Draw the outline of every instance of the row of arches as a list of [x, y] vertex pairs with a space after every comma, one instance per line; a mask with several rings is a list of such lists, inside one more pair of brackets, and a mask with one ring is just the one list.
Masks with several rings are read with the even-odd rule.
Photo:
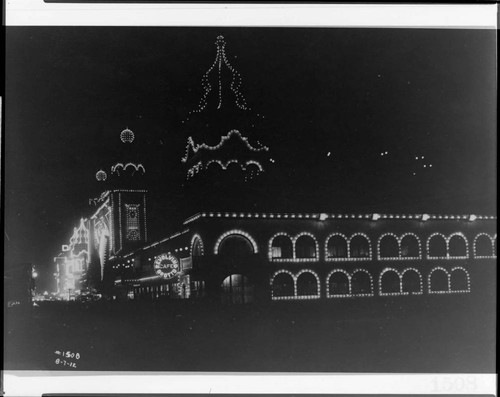
[[[419, 269], [409, 268], [400, 271], [393, 268], [385, 268], [378, 276], [378, 295], [382, 296], [395, 295], [423, 295], [425, 286], [429, 294], [460, 293], [470, 292], [470, 277], [466, 269], [462, 267], [454, 267], [448, 271], [442, 267], [435, 267], [428, 274], [425, 281]], [[321, 287], [320, 277], [313, 270], [304, 269], [295, 274], [288, 270], [283, 269], [274, 273], [270, 280], [272, 300], [307, 299], [320, 299]], [[374, 296], [375, 292], [374, 278], [367, 269], [356, 269], [350, 272], [344, 269], [333, 269], [325, 278], [326, 298]]]
[[[288, 261], [303, 262], [319, 260], [319, 243], [315, 236], [308, 232], [303, 232], [294, 236], [284, 233], [278, 233], [271, 237], [268, 244], [268, 256], [270, 261], [283, 262]], [[373, 256], [371, 240], [365, 233], [355, 233], [349, 236], [341, 233], [332, 233], [325, 239], [324, 256], [326, 261], [372, 260]], [[379, 237], [376, 243], [376, 258], [383, 260], [412, 260], [423, 259], [423, 253], [422, 244], [419, 237], [413, 233], [406, 233], [399, 235], [392, 233], [385, 233]], [[469, 241], [460, 231], [449, 235], [434, 233], [427, 238], [425, 248], [427, 259], [464, 259], [469, 258]], [[245, 231], [235, 229], [222, 234], [218, 239], [214, 248], [214, 254], [238, 256], [258, 253], [258, 246], [254, 238]], [[480, 233], [473, 239], [473, 258], [496, 258], [496, 249], [497, 236], [484, 233]], [[196, 256], [204, 255], [205, 250], [201, 236], [195, 234], [191, 241], [191, 255]]]

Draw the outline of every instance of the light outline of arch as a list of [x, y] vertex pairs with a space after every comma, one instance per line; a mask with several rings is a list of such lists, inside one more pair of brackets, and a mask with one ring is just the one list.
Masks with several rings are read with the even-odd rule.
[[[455, 232], [451, 234], [450, 234], [447, 239], [447, 257], [450, 259], [465, 259], [469, 258], [469, 245], [468, 240], [465, 235], [461, 232]], [[449, 251], [450, 251], [449, 243], [450, 241], [454, 236], [458, 236], [462, 238], [464, 240], [466, 249], [466, 255], [464, 256], [451, 256]]]
[[[468, 272], [464, 267], [460, 266], [456, 266], [452, 268], [451, 269], [449, 273], [449, 284], [450, 290], [449, 288], [449, 293], [470, 293], [471, 291], [471, 285], [470, 276]], [[457, 270], [460, 270], [464, 272], [466, 276], [467, 282], [467, 290], [454, 290], [450, 287], [452, 287], [452, 281], [451, 276], [452, 278], [452, 273]]]
[[[401, 257], [401, 249], [399, 237], [395, 234], [390, 232], [382, 234], [378, 239], [377, 242], [377, 260], [399, 260]], [[389, 237], [387, 236], [392, 236], [396, 241], [398, 248], [398, 256], [396, 257], [381, 257], [380, 254], [381, 243], [384, 238]]]
[[[467, 239], [465, 235], [461, 232], [455, 232], [447, 236], [439, 232], [435, 232], [428, 237], [426, 241], [426, 254], [428, 260], [446, 260], [465, 259], [469, 259], [469, 244]], [[458, 236], [462, 237], [465, 242], [466, 250], [466, 256], [451, 256], [449, 252], [449, 242], [453, 236]], [[441, 236], [445, 240], [446, 250], [446, 256], [431, 256], [430, 253], [429, 247], [430, 240], [435, 236]]]
[[[386, 267], [380, 272], [378, 280], [378, 284], [379, 296], [393, 296], [404, 295], [408, 295], [408, 293], [404, 293], [402, 287], [402, 277], [400, 273], [397, 269]], [[399, 279], [399, 291], [397, 292], [383, 292], [382, 289], [382, 278], [384, 274], [390, 272], [390, 271], [396, 273]]]
[[200, 242], [201, 254], [202, 257], [204, 254], [204, 245], [203, 240], [199, 234], [198, 233], [194, 233], [196, 234], [193, 234], [190, 245], [190, 255], [192, 258], [193, 254], [193, 250], [194, 244], [197, 238]]
[[[317, 273], [314, 271], [310, 269], [301, 269], [300, 271], [296, 273], [295, 278], [295, 288], [296, 298], [301, 300], [304, 299], [315, 299], [320, 298], [321, 286], [321, 282], [319, 277]], [[317, 285], [317, 294], [315, 295], [298, 295], [298, 291], [297, 290], [298, 288], [297, 283], [300, 276], [305, 273], [308, 273], [313, 275], [316, 279]]]
[[[399, 261], [406, 260], [422, 260], [422, 245], [419, 237], [414, 233], [410, 232], [404, 233], [399, 236], [393, 233], [388, 232], [381, 235], [377, 241], [377, 260]], [[380, 247], [382, 239], [388, 235], [392, 236], [396, 239], [398, 246], [398, 257], [380, 257]], [[411, 236], [415, 238], [417, 242], [418, 246], [418, 251], [419, 253], [417, 257], [407, 256], [409, 257], [402, 256], [402, 243], [403, 239], [408, 236]]]
[[134, 171], [139, 171], [139, 169], [142, 169], [143, 174], [144, 173], [146, 172], [144, 167], [141, 163], [137, 164], [131, 162], [125, 164], [121, 163], [118, 163], [111, 167], [111, 172], [113, 173], [117, 172], [119, 174], [118, 168], [122, 168], [120, 169], [125, 170], [130, 166], [131, 166], [136, 170]]
[[[335, 232], [326, 237], [325, 244], [325, 261], [337, 262], [346, 261], [368, 261], [372, 260], [373, 253], [372, 250], [372, 244], [371, 240], [368, 235], [364, 233], [358, 232], [352, 234], [348, 239], [346, 235], [340, 233]], [[347, 242], [347, 257], [343, 258], [329, 258], [327, 254], [327, 250], [328, 242], [332, 236], [336, 236], [334, 235], [338, 235], [345, 238]], [[369, 250], [369, 257], [351, 257], [351, 240], [357, 236], [361, 236], [367, 239]]]
[[[297, 262], [311, 262], [318, 261], [319, 259], [319, 245], [318, 241], [314, 235], [312, 233], [308, 232], [300, 232], [292, 239], [293, 247], [293, 252], [294, 260]], [[297, 258], [296, 253], [296, 243], [298, 239], [303, 236], [308, 236], [312, 238], [314, 242], [315, 246], [315, 254], [314, 258]]]
[[[438, 266], [430, 270], [427, 279], [428, 294], [439, 294], [450, 293], [451, 288], [450, 277], [450, 273], [444, 268], [440, 266]], [[447, 277], [448, 290], [444, 291], [433, 291], [431, 288], [431, 278], [433, 273], [438, 270], [443, 271], [444, 271]]]
[[[303, 231], [305, 232], [300, 232], [296, 235], [292, 236], [285, 232], [280, 232], [273, 235], [270, 239], [268, 243], [268, 257], [270, 261], [275, 262], [293, 262], [297, 263], [304, 262], [315, 262], [319, 261], [319, 244], [317, 239], [312, 233]], [[281, 235], [285, 236], [291, 239], [292, 245], [292, 258], [272, 258], [272, 243], [276, 237]], [[315, 258], [296, 258], [296, 243], [297, 239], [305, 235], [310, 236], [314, 240], [315, 246]]]
[[410, 268], [406, 268], [400, 272], [401, 291], [404, 292], [403, 287], [404, 287], [404, 283], [403, 278], [405, 273], [409, 271], [413, 271], [417, 273], [419, 277], [420, 289], [420, 291], [416, 292], [410, 292], [412, 293], [407, 292], [404, 294], [418, 295], [422, 295], [424, 290], [423, 276], [422, 275], [419, 270], [413, 267], [408, 267]]
[[[373, 277], [369, 271], [365, 269], [361, 268], [356, 268], [358, 269], [354, 269], [351, 273], [350, 280], [350, 295], [354, 297], [369, 297], [374, 295], [374, 284]], [[356, 273], [358, 273], [359, 272], [368, 274], [370, 281], [370, 288], [371, 292], [369, 293], [362, 293], [356, 294], [352, 293], [352, 279]]]
[[[327, 298], [347, 297], [351, 297], [351, 275], [347, 270], [339, 268], [336, 268], [331, 270], [328, 274], [326, 278], [326, 294]], [[348, 294], [330, 294], [329, 286], [331, 277], [334, 273], [341, 273], [347, 276], [348, 280]]]
[[[276, 262], [290, 260], [290, 261], [294, 259], [293, 239], [290, 235], [285, 232], [281, 232], [274, 234], [270, 239], [268, 243], [268, 257], [270, 261], [274, 261]], [[289, 238], [291, 243], [292, 243], [292, 258], [274, 258], [272, 255], [272, 245], [274, 241], [275, 237], [276, 238], [280, 236], [285, 236]]]
[[253, 253], [256, 254], [258, 253], [258, 246], [254, 238], [248, 233], [240, 229], [234, 229], [227, 231], [220, 236], [219, 237], [216, 242], [214, 248], [214, 254], [218, 256], [218, 252], [220, 245], [225, 238], [231, 235], [239, 235], [244, 237], [247, 238], [253, 247], [254, 251]]
[[[475, 259], [496, 259], [497, 257], [495, 250], [495, 246], [494, 242], [497, 236], [496, 234], [493, 236], [483, 232], [481, 232], [474, 237], [473, 244], [473, 255]], [[476, 248], [477, 240], [482, 236], [486, 236], [489, 238], [491, 245], [491, 251], [492, 255], [477, 255], [476, 252]]]
[[[270, 279], [271, 295], [271, 300], [299, 300], [320, 299], [320, 281], [319, 277], [316, 272], [311, 269], [303, 269], [296, 273], [295, 274], [290, 271], [286, 269], [281, 269], [274, 272]], [[294, 296], [289, 296], [277, 297], [273, 295], [273, 290], [272, 288], [274, 280], [277, 275], [282, 273], [288, 274], [292, 277], [294, 284]], [[306, 272], [312, 273], [315, 277], [317, 281], [318, 291], [318, 295], [313, 295], [297, 296], [297, 280], [299, 276]]]
[[[345, 261], [349, 260], [349, 238], [345, 235], [343, 233], [335, 232], [327, 236], [325, 240], [324, 251], [325, 262], [326, 261]], [[347, 249], [346, 255], [348, 256], [341, 258], [333, 257], [329, 257], [328, 254], [328, 244], [331, 238], [336, 236], [340, 236], [341, 237], [345, 240]]]
[[[351, 235], [348, 241], [348, 256], [349, 260], [354, 260], [359, 261], [363, 260], [364, 261], [368, 260], [372, 260], [373, 253], [372, 250], [372, 244], [371, 240], [367, 234], [360, 232], [358, 232]], [[351, 243], [352, 239], [357, 236], [361, 236], [365, 237], [368, 242], [369, 252], [369, 256], [365, 258], [366, 257], [351, 257], [351, 251], [350, 253], [351, 247]]]

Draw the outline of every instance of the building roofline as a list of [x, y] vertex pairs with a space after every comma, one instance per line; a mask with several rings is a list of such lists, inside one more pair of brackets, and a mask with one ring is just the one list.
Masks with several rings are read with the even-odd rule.
[[201, 218], [215, 218], [248, 219], [314, 219], [322, 221], [335, 219], [336, 220], [367, 220], [376, 221], [380, 219], [385, 220], [416, 220], [420, 221], [437, 220], [462, 220], [466, 221], [485, 220], [497, 220], [496, 216], [467, 214], [454, 215], [446, 214], [384, 214], [380, 213], [356, 214], [342, 214], [320, 213], [258, 213], [236, 212], [200, 212], [189, 217], [183, 222], [184, 226]]

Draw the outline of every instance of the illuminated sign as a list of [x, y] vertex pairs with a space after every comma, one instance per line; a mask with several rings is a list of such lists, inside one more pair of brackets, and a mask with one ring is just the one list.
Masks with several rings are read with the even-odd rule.
[[178, 260], [174, 256], [170, 254], [162, 254], [155, 257], [154, 266], [154, 270], [157, 275], [165, 279], [171, 279], [175, 277], [179, 272], [179, 264]]

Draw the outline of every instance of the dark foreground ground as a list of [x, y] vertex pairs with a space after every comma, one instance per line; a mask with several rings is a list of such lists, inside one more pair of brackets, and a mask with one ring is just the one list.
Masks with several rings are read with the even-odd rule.
[[327, 302], [274, 302], [264, 306], [233, 306], [211, 305], [181, 301], [151, 302], [107, 302], [87, 306], [77, 303], [48, 302], [27, 311], [15, 306], [6, 311], [4, 366], [5, 370], [75, 370], [54, 362], [59, 357], [54, 351], [78, 352], [81, 358], [69, 360], [76, 363], [77, 370], [124, 371], [211, 371], [390, 372], [495, 372], [495, 296], [465, 294], [406, 297], [383, 297], [331, 300]]

